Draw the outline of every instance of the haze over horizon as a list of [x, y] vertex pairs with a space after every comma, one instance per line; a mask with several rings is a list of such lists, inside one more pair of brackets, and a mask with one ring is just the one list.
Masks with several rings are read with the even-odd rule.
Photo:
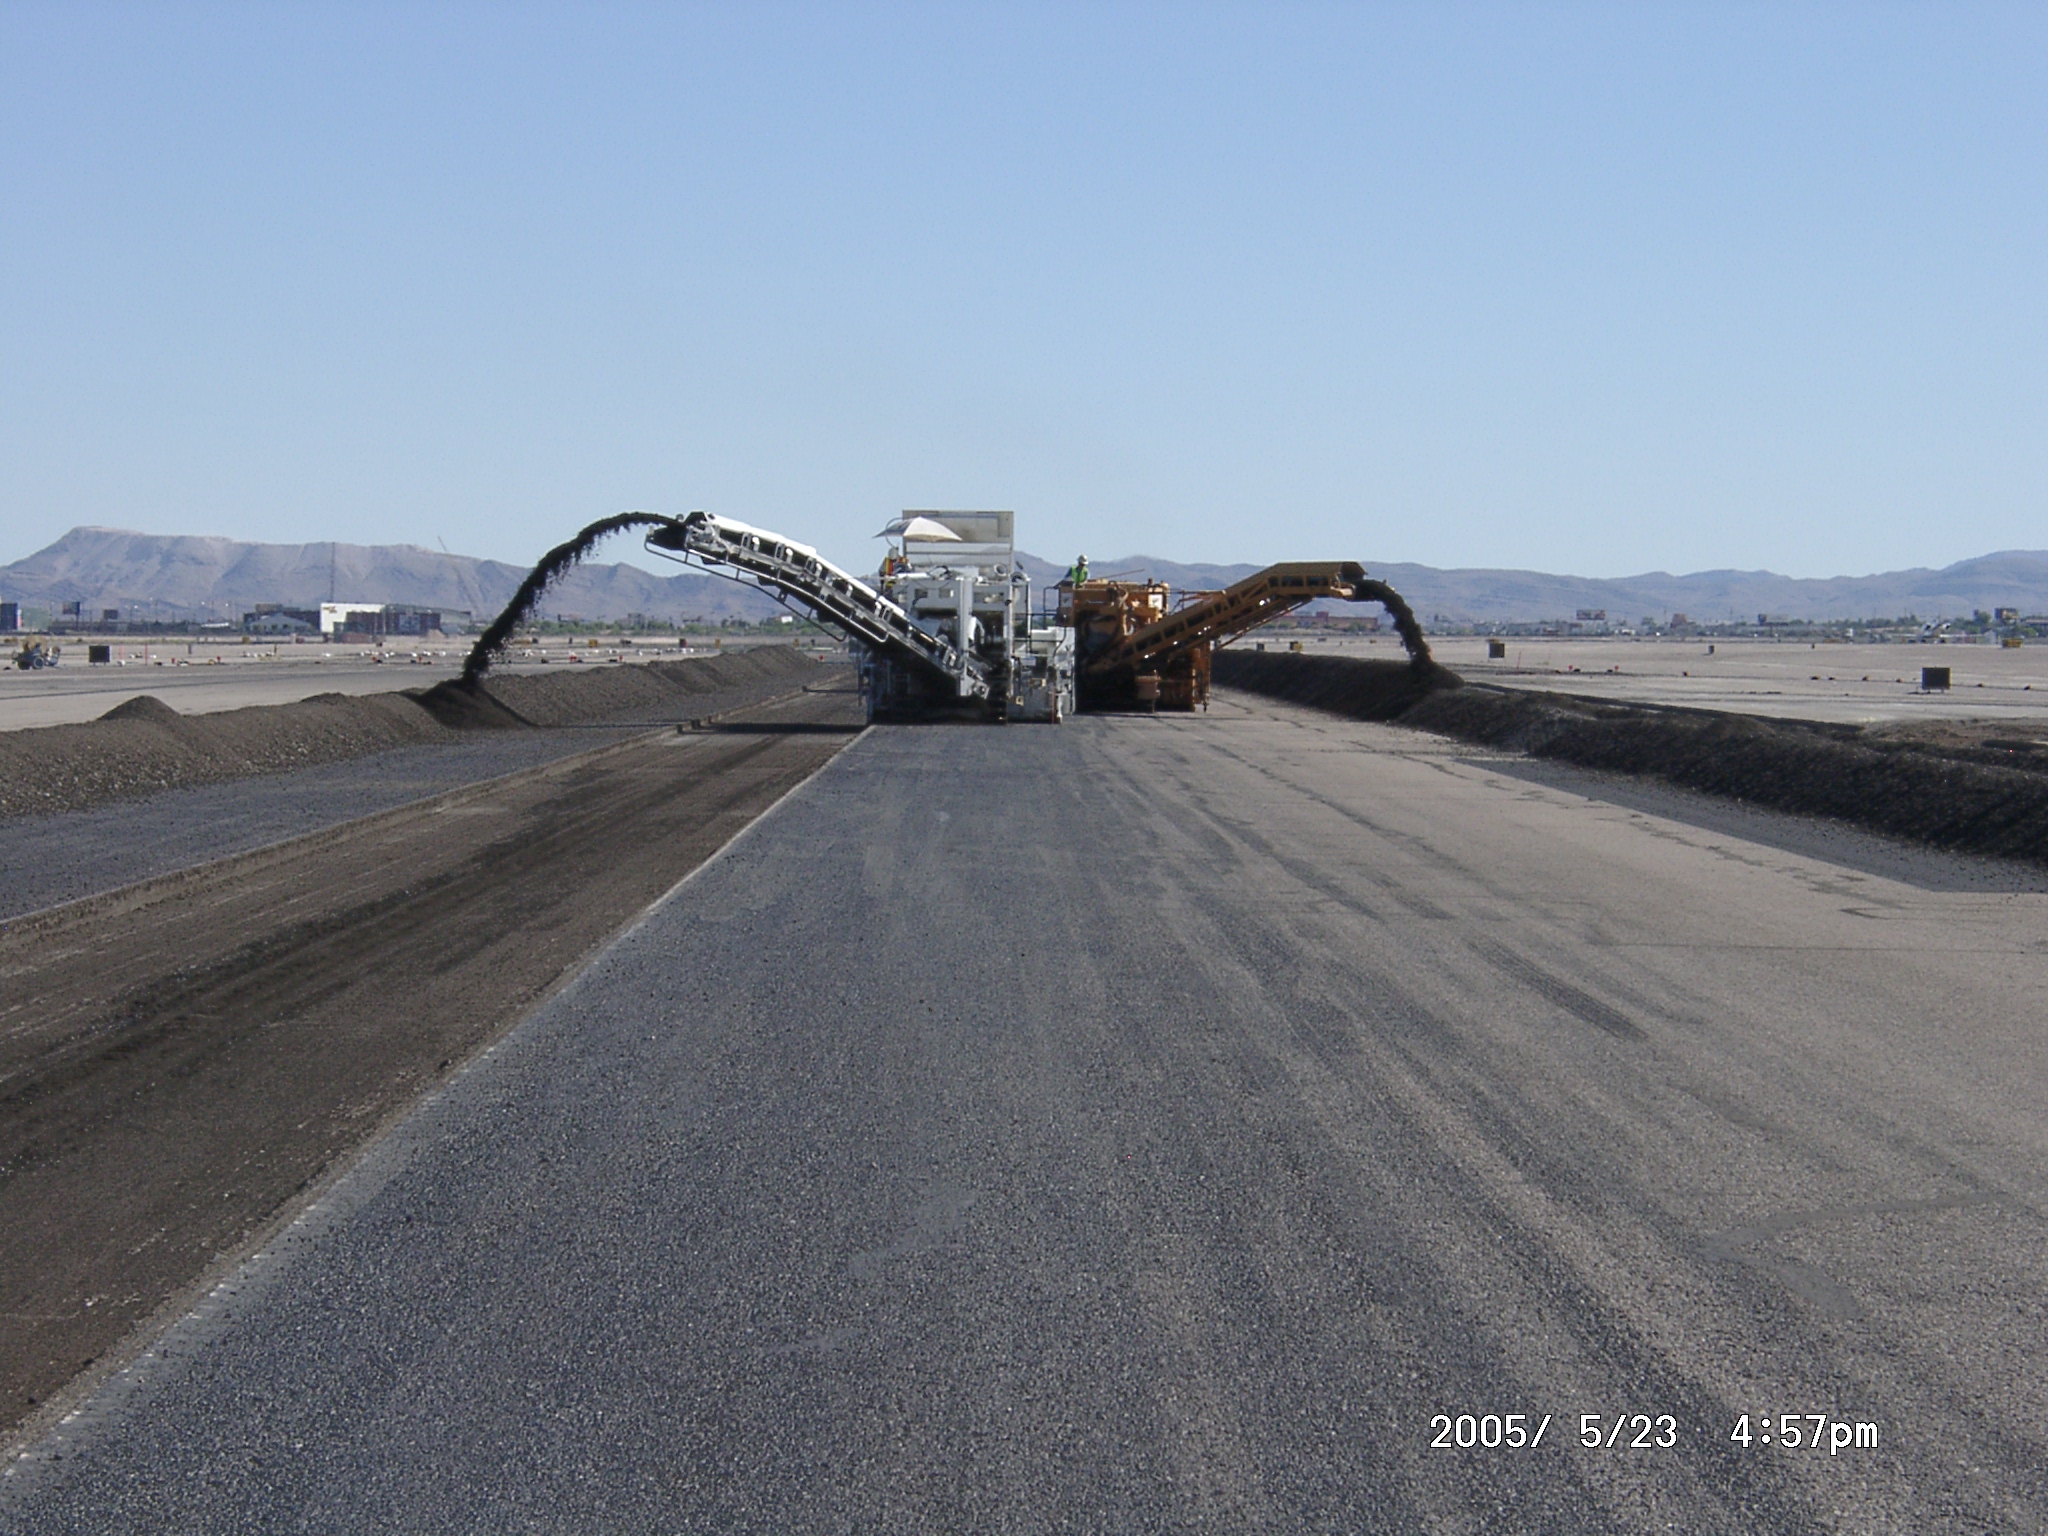
[[[358, 601], [399, 602], [494, 615], [503, 608], [528, 572], [525, 564], [482, 560], [413, 543], [369, 546], [352, 543], [251, 544], [215, 538], [171, 537], [80, 527], [28, 559], [0, 566], [0, 596], [49, 614], [65, 603], [147, 610], [150, 617], [234, 617], [260, 602], [307, 605], [331, 594]], [[2011, 606], [2030, 616], [2048, 614], [2048, 551], [1989, 554], [1939, 568], [1820, 579], [1734, 571], [1597, 578], [1509, 569], [1462, 569], [1373, 561], [1370, 572], [1399, 591], [1429, 623], [1538, 622], [1568, 618], [1580, 609], [1609, 610], [1657, 623], [1679, 613], [1699, 622], [1747, 621], [1760, 613], [1819, 620], [1954, 619]], [[630, 538], [604, 546], [549, 587], [551, 610], [589, 620], [643, 616], [717, 618], [776, 612], [767, 598], [741, 584], [682, 571], [657, 558], [635, 562]], [[1253, 574], [1256, 564], [1191, 565], [1136, 552], [1097, 560], [1099, 574], [1146, 575], [1186, 591], [1217, 588]], [[1023, 565], [1041, 594], [1060, 578], [1066, 564], [1023, 550]]]
[[[1384, 564], [1423, 565], [1446, 572], [1489, 571], [1614, 582], [1639, 577], [1690, 577], [1729, 574], [1771, 576], [1806, 581], [1871, 577], [1911, 570], [1943, 570], [1955, 565], [2010, 556], [2048, 558], [2048, 538], [2040, 547], [1988, 550], [1881, 571], [1835, 571], [1822, 576], [1801, 575], [1760, 566], [1718, 566], [1692, 571], [1646, 570], [1597, 575], [1582, 571], [1489, 565], [1437, 566], [1430, 562], [1380, 562]], [[68, 534], [100, 532], [139, 534], [154, 538], [189, 538], [253, 543], [316, 546], [335, 543], [345, 548], [413, 548], [430, 557], [499, 561], [506, 558], [402, 538], [373, 544], [359, 539], [239, 539], [234, 535], [117, 528], [112, 525], [76, 525], [42, 547], [14, 560], [0, 560], [0, 570], [63, 542]], [[677, 567], [645, 554], [635, 536], [619, 535], [601, 542], [586, 561], [593, 566], [625, 565], [663, 578], [677, 573]], [[1271, 562], [1182, 560], [1175, 552], [1137, 549], [1111, 551], [1104, 547], [1089, 551], [1094, 569], [1109, 575], [1122, 560], [1145, 559], [1173, 565], [1229, 567], [1252, 566]], [[1044, 564], [1064, 565], [1064, 557], [1031, 547], [1020, 537], [1018, 552]], [[536, 549], [533, 559], [512, 558], [505, 563], [529, 567], [545, 550]], [[864, 575], [867, 565], [847, 567]]]
[[1870, 575], [2040, 547], [2048, 466], [2048, 314], [2043, 281], [2046, 14], [2035, 6], [1139, 5], [172, 7], [13, 3], [0, 10], [0, 278], [19, 299], [0, 316], [0, 565], [87, 524], [271, 542], [415, 543], [523, 565], [588, 521], [632, 506], [676, 513], [702, 506], [775, 528], [866, 570], [876, 529], [905, 506], [1011, 506], [1031, 551], [1226, 564], [1324, 556], [1607, 578], [1741, 569], [1808, 578]]

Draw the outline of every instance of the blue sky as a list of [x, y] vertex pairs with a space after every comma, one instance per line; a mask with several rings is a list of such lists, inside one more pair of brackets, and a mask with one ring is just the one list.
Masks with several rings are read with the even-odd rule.
[[415, 542], [524, 563], [582, 523], [617, 510], [711, 508], [779, 528], [865, 569], [884, 521], [904, 506], [1014, 506], [1024, 545], [1053, 559], [1143, 551], [1191, 561], [1327, 557], [1618, 574], [1735, 566], [1817, 576], [1943, 563], [1998, 548], [2048, 548], [2048, 7], [1977, 5], [100, 5], [0, 3], [0, 560], [18, 558], [80, 523], [294, 541]]

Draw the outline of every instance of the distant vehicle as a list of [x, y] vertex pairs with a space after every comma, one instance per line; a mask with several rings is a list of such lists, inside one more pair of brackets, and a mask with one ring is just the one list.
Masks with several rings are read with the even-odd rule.
[[21, 670], [37, 670], [58, 665], [60, 649], [49, 645], [45, 642], [38, 640], [25, 643], [14, 659], [14, 666]]

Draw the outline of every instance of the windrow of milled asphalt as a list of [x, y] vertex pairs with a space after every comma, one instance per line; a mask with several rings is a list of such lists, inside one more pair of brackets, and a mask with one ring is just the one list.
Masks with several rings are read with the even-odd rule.
[[2048, 862], [2048, 744], [2018, 739], [1951, 743], [1854, 726], [1595, 700], [1575, 696], [1470, 684], [1434, 664], [1226, 649], [1214, 657], [1215, 682], [1358, 719], [1391, 721], [1520, 754], [1647, 778], [1796, 814], [1827, 816], [1884, 833], [1955, 851]]
[[96, 721], [0, 733], [0, 818], [84, 810], [121, 800], [305, 769], [406, 747], [474, 742], [476, 732], [550, 726], [670, 722], [725, 713], [799, 686], [813, 663], [791, 646], [769, 646], [674, 661], [560, 668], [548, 673], [499, 676], [482, 686], [445, 682], [430, 689], [370, 695], [320, 694], [298, 702], [184, 716], [151, 696], [129, 699]]
[[[176, 719], [167, 732], [137, 726], [132, 714], [86, 725], [0, 735], [0, 758], [34, 765], [34, 781], [50, 793], [85, 802], [69, 810], [0, 816], [0, 921], [342, 823], [437, 794], [584, 753], [655, 724], [721, 716], [843, 673], [778, 649], [649, 666], [571, 669], [547, 676], [501, 675], [487, 693], [539, 727], [466, 728], [462, 718], [445, 726], [409, 696], [264, 708]], [[349, 731], [342, 720], [418, 717], [414, 745], [350, 752], [349, 746], [375, 745], [382, 735]], [[249, 771], [277, 763], [295, 748], [315, 757], [323, 745], [341, 756], [281, 771]], [[176, 779], [180, 770], [198, 781], [146, 793], [122, 792], [144, 774]], [[101, 763], [117, 786], [93, 793]], [[275, 752], [251, 752], [251, 741], [281, 744]], [[299, 726], [310, 714], [320, 727], [310, 738]], [[195, 738], [212, 747], [205, 754], [188, 748]]]
[[0, 865], [8, 874], [0, 889], [0, 921], [321, 830], [446, 792], [592, 750], [633, 732], [545, 731], [479, 733], [301, 769], [120, 799], [83, 810], [0, 818]]

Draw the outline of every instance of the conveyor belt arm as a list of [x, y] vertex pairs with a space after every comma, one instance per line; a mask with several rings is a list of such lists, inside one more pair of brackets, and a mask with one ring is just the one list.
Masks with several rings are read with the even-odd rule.
[[1218, 644], [1318, 598], [1383, 602], [1392, 610], [1411, 655], [1426, 655], [1419, 627], [1392, 588], [1369, 578], [1357, 562], [1292, 562], [1273, 565], [1218, 593], [1207, 596], [1130, 633], [1089, 660], [1086, 670], [1094, 674], [1157, 665], [1174, 653], [1205, 643]]
[[899, 605], [822, 557], [815, 549], [739, 521], [700, 511], [658, 525], [644, 541], [651, 552], [765, 589], [779, 601], [801, 603], [813, 617], [866, 647], [941, 676], [958, 686], [962, 696], [979, 697], [989, 693], [989, 682], [982, 662], [941, 637], [918, 627]]

